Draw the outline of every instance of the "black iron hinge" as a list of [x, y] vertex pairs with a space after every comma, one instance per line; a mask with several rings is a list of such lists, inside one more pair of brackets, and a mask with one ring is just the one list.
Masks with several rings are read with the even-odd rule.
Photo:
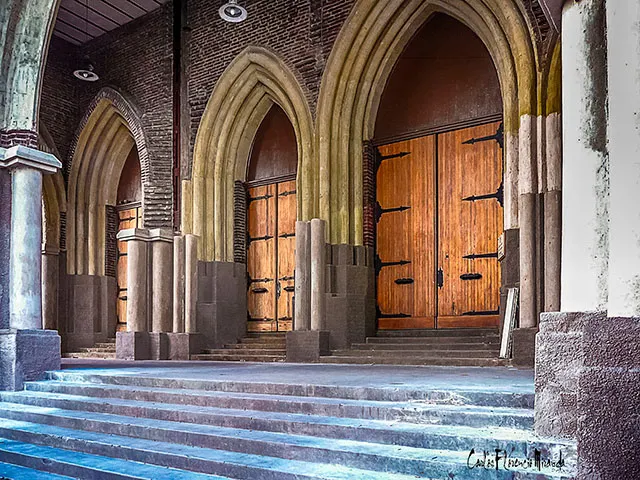
[[379, 202], [377, 200], [374, 211], [374, 214], [376, 223], [379, 223], [380, 219], [383, 214], [395, 212], [400, 212], [405, 211], [411, 208], [410, 206], [402, 206], [390, 208], [382, 208]]
[[397, 266], [406, 265], [412, 262], [408, 260], [403, 260], [391, 262], [383, 262], [377, 253], [376, 253], [374, 261], [374, 268], [377, 276], [382, 269], [382, 268], [392, 266]]
[[376, 149], [376, 153], [377, 153], [376, 157], [375, 168], [376, 172], [380, 167], [382, 162], [386, 160], [397, 158], [401, 158], [406, 156], [410, 154], [412, 152], [400, 152], [395, 154], [387, 155], [382, 155], [379, 151], [379, 149]]
[[463, 256], [464, 259], [473, 259], [471, 260], [479, 259], [494, 258], [498, 258], [498, 252], [493, 252], [491, 253], [475, 254], [471, 254]]
[[490, 194], [474, 195], [467, 197], [463, 198], [462, 201], [467, 201], [474, 202], [480, 200], [493, 199], [494, 197], [503, 208], [504, 204], [504, 185], [502, 181], [496, 192]]
[[499, 144], [500, 148], [504, 149], [504, 126], [501, 122], [495, 134], [483, 137], [469, 139], [469, 140], [462, 142], [464, 144], [473, 145], [477, 143], [489, 141], [495, 141]]

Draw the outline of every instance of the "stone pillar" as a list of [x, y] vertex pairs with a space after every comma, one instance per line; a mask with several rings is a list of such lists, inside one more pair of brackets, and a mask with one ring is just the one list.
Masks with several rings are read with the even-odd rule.
[[41, 251], [42, 229], [42, 175], [54, 173], [62, 165], [54, 156], [37, 150], [21, 146], [16, 146], [5, 150], [0, 148], [0, 167], [10, 169], [12, 176], [10, 251], [9, 260], [9, 330], [0, 330], [0, 390], [7, 389], [11, 390], [22, 389], [24, 381], [39, 379], [46, 370], [60, 368], [60, 338], [56, 331], [42, 329], [42, 290]]
[[[329, 354], [329, 333], [326, 329], [326, 249], [325, 234], [326, 224], [324, 220], [314, 219], [309, 222], [296, 222], [296, 267], [295, 330], [287, 333], [286, 347], [287, 353], [287, 361], [294, 362], [301, 362], [318, 361], [320, 356]], [[298, 320], [301, 311], [303, 321]]]
[[43, 245], [42, 252], [42, 300], [43, 322], [44, 329], [49, 330], [58, 330], [58, 308], [59, 286], [60, 281], [59, 270], [60, 261], [59, 258], [59, 249], [53, 246], [47, 245]]
[[173, 258], [174, 264], [173, 273], [174, 277], [173, 286], [173, 333], [185, 333], [185, 321], [184, 317], [185, 311], [185, 241], [183, 236], [177, 235], [174, 237], [173, 252]]
[[312, 219], [310, 228], [311, 237], [311, 330], [320, 331], [325, 330], [326, 326], [326, 320], [325, 316], [326, 308], [326, 244], [325, 239], [326, 221], [318, 219]]
[[579, 2], [566, 2], [563, 13], [562, 39], [563, 127], [563, 213], [561, 284], [561, 310], [567, 312], [606, 311], [607, 293], [609, 231], [608, 227], [609, 193], [607, 137], [607, 77], [605, 27], [605, 3], [600, 0], [586, 0]]
[[116, 332], [116, 358], [127, 360], [145, 360], [150, 359], [148, 308], [149, 304], [149, 287], [148, 283], [149, 271], [149, 230], [143, 229], [128, 229], [118, 232], [117, 239], [127, 244], [127, 332]]
[[310, 222], [300, 221], [296, 221], [296, 228], [295, 277], [295, 307], [294, 330], [311, 330], [311, 274], [310, 237], [311, 235]]
[[169, 343], [167, 334], [172, 332], [173, 320], [173, 232], [168, 229], [154, 229], [149, 232], [149, 244], [151, 261], [150, 270], [150, 284], [149, 289], [151, 297], [149, 303], [151, 332], [150, 333], [150, 353], [151, 359], [160, 360], [169, 358]]
[[197, 236], [189, 234], [185, 235], [185, 329], [185, 333], [197, 333], [198, 329], [196, 320], [197, 316], [198, 280]]

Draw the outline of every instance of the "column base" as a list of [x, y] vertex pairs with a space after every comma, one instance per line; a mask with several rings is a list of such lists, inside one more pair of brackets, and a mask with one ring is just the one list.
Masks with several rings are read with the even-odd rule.
[[191, 354], [201, 353], [204, 343], [203, 336], [197, 333], [167, 333], [168, 347], [168, 360], [189, 360]]
[[328, 355], [330, 352], [329, 341], [330, 343], [330, 333], [327, 331], [289, 331], [286, 336], [286, 358], [287, 362], [318, 362], [320, 355]]
[[120, 360], [151, 360], [151, 343], [150, 334], [146, 332], [116, 332], [116, 358]]
[[512, 364], [517, 367], [532, 368], [535, 366], [535, 341], [538, 330], [537, 328], [519, 328], [512, 331]]
[[61, 361], [60, 344], [60, 337], [56, 331], [48, 330], [22, 330], [9, 329], [0, 331], [0, 390], [23, 390], [24, 382], [44, 379], [45, 371], [59, 370]]

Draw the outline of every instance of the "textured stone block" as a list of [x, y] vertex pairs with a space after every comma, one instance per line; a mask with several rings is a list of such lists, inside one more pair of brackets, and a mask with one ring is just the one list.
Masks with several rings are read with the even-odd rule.
[[0, 390], [22, 390], [24, 382], [43, 379], [46, 371], [60, 369], [60, 349], [61, 341], [57, 332], [49, 330], [22, 330], [6, 329], [0, 331]]
[[147, 360], [151, 359], [150, 337], [148, 333], [144, 332], [116, 332], [116, 358], [122, 360]]
[[339, 295], [327, 294], [327, 329], [330, 333], [330, 345], [332, 349], [345, 349], [350, 347], [352, 343], [360, 343], [364, 342], [367, 336], [373, 336], [375, 333], [375, 299], [358, 295]]
[[288, 362], [314, 362], [318, 361], [321, 355], [328, 355], [330, 352], [330, 336], [328, 331], [289, 331], [286, 337], [286, 357]]
[[524, 328], [520, 329], [513, 329], [512, 342], [512, 362], [514, 366], [532, 368], [535, 366], [535, 340], [538, 329], [536, 328]]
[[189, 360], [191, 354], [196, 354], [201, 352], [203, 347], [203, 337], [199, 334], [175, 333], [167, 333], [168, 349], [168, 360]]
[[169, 341], [166, 333], [152, 332], [153, 333], [148, 333], [149, 337], [149, 356], [151, 360], [165, 360], [169, 359]]

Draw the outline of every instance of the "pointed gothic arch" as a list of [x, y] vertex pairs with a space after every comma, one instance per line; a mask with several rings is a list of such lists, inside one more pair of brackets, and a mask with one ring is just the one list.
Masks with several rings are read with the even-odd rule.
[[518, 178], [521, 164], [525, 163], [519, 183], [532, 183], [531, 154], [530, 147], [519, 143], [519, 129], [531, 127], [531, 116], [537, 113], [537, 81], [535, 51], [526, 19], [514, 1], [496, 0], [481, 1], [435, 0], [421, 1], [391, 0], [384, 2], [373, 0], [358, 0], [337, 39], [325, 70], [320, 92], [316, 129], [316, 153], [320, 169], [319, 188], [319, 215], [329, 223], [329, 238], [332, 243], [363, 244], [363, 169], [362, 142], [372, 139], [378, 106], [387, 80], [399, 56], [421, 26], [436, 12], [444, 13], [463, 23], [478, 35], [489, 51], [497, 70], [503, 96], [507, 159], [505, 188], [508, 201], [505, 214], [508, 226], [518, 226]]
[[[64, 179], [61, 172], [57, 170], [56, 174], [43, 176], [43, 242], [48, 249], [59, 250], [63, 241], [61, 237], [61, 225], [63, 221], [62, 217], [66, 215], [67, 203], [66, 193]], [[61, 158], [58, 150], [53, 139], [44, 124], [40, 122], [38, 130], [39, 139], [37, 147], [41, 150], [54, 155], [58, 158]]]
[[149, 157], [147, 143], [137, 110], [122, 94], [111, 88], [106, 87], [99, 92], [91, 103], [77, 131], [67, 165], [68, 189], [67, 240], [67, 266], [69, 274], [105, 275], [106, 225], [106, 205], [115, 206], [120, 173], [132, 148], [137, 150], [142, 172], [142, 203], [144, 212], [144, 200], [149, 174]]
[[236, 57], [220, 78], [209, 100], [197, 133], [194, 150], [192, 178], [183, 182], [182, 227], [184, 233], [194, 233], [200, 237], [199, 256], [201, 260], [233, 261], [233, 193], [235, 180], [244, 180], [253, 140], [263, 119], [273, 104], [277, 104], [285, 111], [295, 130], [298, 150], [298, 218], [311, 218], [315, 210], [314, 184], [317, 176], [313, 162], [313, 122], [306, 98], [294, 74], [276, 55], [261, 47], [249, 47]]

